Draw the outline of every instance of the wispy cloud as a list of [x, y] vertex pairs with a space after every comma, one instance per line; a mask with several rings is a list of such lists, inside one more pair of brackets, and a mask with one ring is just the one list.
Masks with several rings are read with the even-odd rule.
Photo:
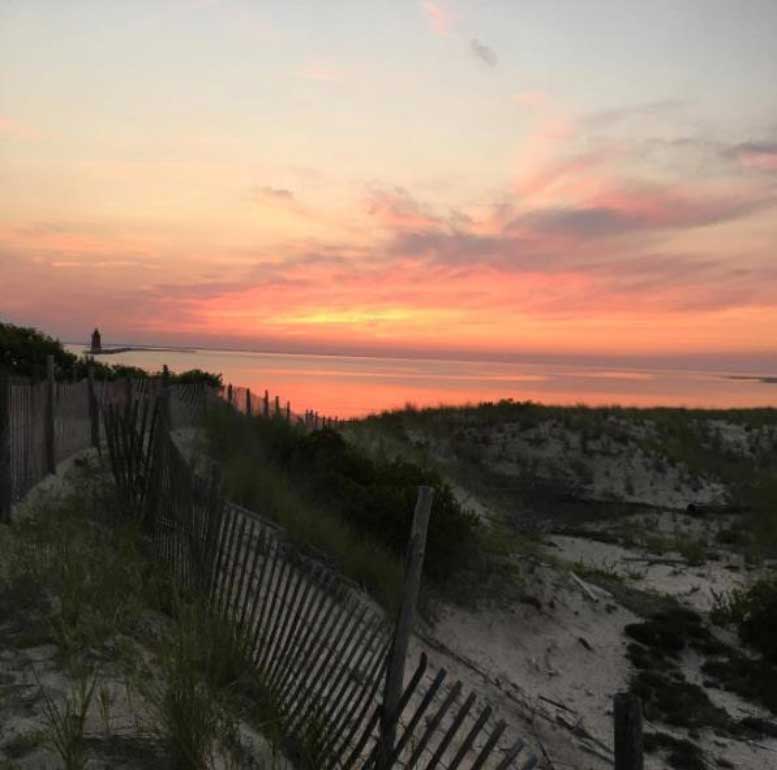
[[400, 230], [412, 230], [420, 228], [426, 229], [439, 226], [441, 220], [432, 214], [428, 208], [422, 205], [403, 188], [397, 187], [385, 189], [374, 187], [368, 190], [366, 198], [366, 207], [369, 214], [379, 220], [384, 227]]
[[281, 188], [276, 188], [269, 186], [262, 186], [254, 188], [254, 193], [257, 197], [266, 198], [283, 201], [293, 201], [295, 196], [293, 192], [287, 189]]
[[483, 63], [492, 68], [496, 66], [498, 62], [497, 54], [488, 46], [484, 44], [476, 38], [472, 38], [470, 42], [470, 47], [473, 54]]
[[300, 216], [312, 216], [312, 212], [308, 208], [299, 201], [292, 190], [285, 188], [263, 185], [259, 185], [251, 188], [249, 192], [251, 198], [257, 205], [277, 211], [284, 211]]
[[642, 119], [646, 117], [665, 116], [678, 112], [687, 106], [687, 102], [675, 99], [665, 99], [637, 104], [591, 113], [585, 116], [581, 122], [591, 128], [603, 128], [610, 127], [628, 120]]
[[768, 172], [777, 172], [777, 142], [747, 142], [734, 145], [726, 149], [725, 154], [736, 159], [745, 167]]

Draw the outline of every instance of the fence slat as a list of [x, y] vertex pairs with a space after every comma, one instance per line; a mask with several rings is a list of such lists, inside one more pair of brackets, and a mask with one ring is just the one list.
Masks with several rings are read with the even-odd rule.
[[504, 732], [506, 728], [506, 723], [502, 720], [497, 723], [491, 733], [488, 740], [482, 749], [479, 755], [469, 770], [480, 770], [485, 764], [485, 763]]
[[422, 754], [433, 735], [442, 721], [445, 715], [458, 697], [462, 689], [462, 685], [461, 681], [457, 681], [451, 689], [446, 697], [440, 707], [428, 723], [425, 731], [420, 738], [407, 764], [408, 768], [413, 768]]
[[[336, 754], [341, 755], [353, 741], [372, 703], [376, 697], [383, 679], [383, 674], [390, 645], [388, 642], [377, 654], [373, 660], [370, 675], [359, 697], [355, 700], [349, 713], [347, 721], [351, 726], [341, 742], [337, 747]], [[365, 734], [369, 733], [372, 728], [368, 725], [365, 729]], [[379, 716], [380, 707], [375, 713]]]
[[[349, 706], [356, 698], [360, 692], [358, 675], [370, 654], [374, 651], [376, 643], [380, 641], [383, 631], [380, 621], [375, 620], [370, 624], [365, 622], [363, 631], [353, 648], [351, 657], [342, 668], [340, 685], [332, 699], [332, 703], [335, 709], [333, 714], [330, 718], [330, 734], [327, 739], [325, 749], [328, 755], [341, 737], [349, 722], [348, 717]], [[353, 664], [353, 653], [359, 650], [357, 661]], [[365, 666], [369, 671], [372, 659]]]
[[[306, 659], [310, 660], [312, 656], [312, 650], [316, 642], [316, 633], [320, 636], [323, 625], [318, 623], [326, 607], [331, 595], [335, 579], [331, 572], [319, 576], [315, 587], [312, 613], [310, 618], [306, 621], [306, 628], [297, 645], [297, 654], [295, 659], [301, 665]], [[286, 690], [294, 680], [291, 674], [291, 669], [279, 686], [282, 692]], [[323, 620], [327, 619], [326, 613]]]
[[405, 747], [412, 739], [415, 729], [444, 680], [447, 672], [442, 668], [434, 678], [417, 707], [411, 718], [405, 727], [389, 759], [390, 765], [392, 767], [402, 753]]
[[[401, 714], [415, 691], [427, 667], [428, 661], [426, 654], [422, 653], [420, 657], [419, 664], [416, 669], [404, 691], [401, 695], [396, 707], [397, 714]], [[381, 704], [368, 724], [363, 732], [362, 736], [354, 748], [352, 753], [344, 766], [346, 770], [356, 761], [364, 749], [373, 731], [378, 724], [384, 711], [384, 705]], [[380, 750], [380, 744], [378, 742], [375, 753], [377, 755]], [[367, 762], [368, 766], [370, 763], [370, 758]]]
[[487, 706], [482, 712], [465, 739], [454, 759], [448, 767], [448, 770], [456, 770], [459, 766], [473, 744], [477, 736], [482, 730], [492, 711], [491, 707]]
[[266, 673], [266, 668], [269, 652], [274, 640], [282, 612], [276, 612], [280, 598], [288, 587], [288, 583], [287, 574], [290, 568], [290, 564], [288, 560], [284, 558], [281, 561], [280, 569], [272, 595], [271, 603], [269, 613], [269, 629], [268, 634], [263, 636], [261, 656], [257, 664], [264, 676]]
[[13, 496], [12, 447], [11, 398], [11, 384], [10, 377], [0, 370], [0, 522], [10, 522]]
[[292, 606], [296, 606], [294, 615], [278, 657], [279, 663], [275, 673], [269, 683], [270, 688], [279, 688], [287, 670], [292, 664], [292, 646], [295, 640], [295, 635], [300, 622], [309, 605], [309, 598], [314, 582], [311, 576], [304, 573], [301, 567], [298, 571], [300, 577], [299, 582], [304, 582], [303, 594], [297, 603], [297, 590], [292, 599]]
[[265, 635], [269, 609], [270, 607], [267, 596], [272, 589], [273, 581], [277, 570], [279, 559], [279, 545], [275, 540], [267, 559], [271, 560], [270, 569], [266, 586], [264, 598], [261, 604], [261, 611], [259, 619], [257, 623], [251, 647], [252, 659], [256, 667], [260, 668], [259, 663], [259, 659], [263, 650], [263, 640]]
[[247, 524], [247, 520], [241, 517], [237, 535], [234, 545], [234, 552], [231, 546], [228, 552], [228, 558], [232, 560], [229, 564], [229, 573], [223, 588], [223, 597], [220, 606], [220, 613], [223, 617], [228, 618], [236, 574], [238, 569], [240, 560], [239, 557]]
[[433, 768], [439, 763], [452, 740], [470, 710], [476, 699], [474, 694], [470, 694], [458, 712], [453, 722], [447, 731], [430, 761], [427, 765], [427, 770]]

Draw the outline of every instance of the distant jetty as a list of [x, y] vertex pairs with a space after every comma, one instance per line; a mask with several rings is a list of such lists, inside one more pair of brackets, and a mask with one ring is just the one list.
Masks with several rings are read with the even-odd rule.
[[85, 355], [96, 356], [103, 356], [129, 352], [159, 352], [182, 353], [198, 353], [197, 349], [191, 348], [159, 347], [129, 347], [102, 348], [99, 350], [88, 348], [83, 351]]
[[189, 348], [147, 346], [130, 346], [104, 347], [102, 343], [102, 337], [98, 328], [95, 328], [91, 336], [91, 340], [90, 347], [82, 352], [87, 356], [110, 355], [129, 352], [160, 352], [183, 353], [196, 353], [197, 349]]
[[777, 384], [777, 376], [731, 375], [727, 379], [734, 380], [740, 380], [758, 382], [766, 384]]

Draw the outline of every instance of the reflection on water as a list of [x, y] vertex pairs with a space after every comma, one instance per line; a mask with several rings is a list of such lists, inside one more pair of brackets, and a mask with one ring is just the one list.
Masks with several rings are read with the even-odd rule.
[[[224, 382], [245, 386], [260, 394], [267, 388], [272, 396], [279, 394], [283, 402], [289, 399], [295, 412], [313, 408], [321, 414], [344, 417], [358, 416], [411, 403], [420, 406], [473, 403], [510, 398], [544, 403], [601, 405], [739, 407], [777, 405], [777, 386], [757, 378], [747, 379], [722, 373], [688, 371], [597, 368], [567, 364], [542, 364], [259, 353], [224, 351], [137, 351], [101, 357], [105, 363], [121, 363], [158, 371], [166, 363], [173, 372], [194, 368], [223, 373]], [[80, 354], [84, 347], [71, 345], [69, 349]]]

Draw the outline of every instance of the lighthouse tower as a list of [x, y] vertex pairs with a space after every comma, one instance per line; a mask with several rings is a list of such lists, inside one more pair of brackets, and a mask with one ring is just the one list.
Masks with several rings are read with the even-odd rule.
[[102, 352], [101, 337], [99, 330], [96, 327], [92, 334], [91, 342], [91, 346], [90, 353], [98, 353]]

